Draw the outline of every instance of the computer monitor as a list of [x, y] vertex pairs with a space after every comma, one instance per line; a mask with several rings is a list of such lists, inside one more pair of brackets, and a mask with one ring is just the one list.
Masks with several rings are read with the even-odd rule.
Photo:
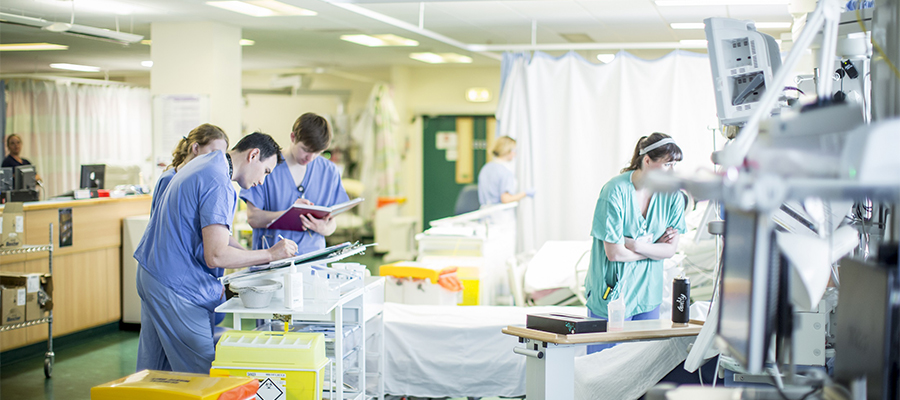
[[14, 190], [14, 171], [12, 167], [6, 167], [4, 168], [0, 168], [0, 192], [4, 192]]
[[[774, 77], [781, 65], [780, 48], [772, 36], [757, 31], [754, 22], [750, 21], [716, 17], [704, 19], [705, 31], [717, 105], [717, 115], [722, 125], [740, 125], [749, 120], [767, 89], [773, 86]], [[780, 87], [772, 88], [780, 91]]]
[[80, 189], [104, 189], [105, 168], [105, 164], [96, 164], [92, 165], [82, 165], [81, 170]]
[[14, 182], [16, 190], [35, 190], [36, 186], [36, 173], [33, 165], [20, 165], [15, 168], [15, 175]]
[[776, 326], [779, 280], [780, 257], [774, 242], [774, 234], [768, 217], [757, 213], [731, 209], [726, 209], [722, 274], [720, 289], [718, 337], [719, 347], [735, 358], [751, 373], [761, 373], [766, 361], [770, 340]]

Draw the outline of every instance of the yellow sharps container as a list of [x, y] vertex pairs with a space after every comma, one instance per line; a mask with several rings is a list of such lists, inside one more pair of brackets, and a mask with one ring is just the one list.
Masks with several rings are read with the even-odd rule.
[[210, 372], [211, 376], [251, 377], [259, 380], [258, 398], [268, 399], [303, 400], [321, 400], [324, 381], [324, 370], [328, 363], [325, 353], [324, 335], [320, 333], [249, 331], [227, 331], [221, 338], [216, 347], [216, 356]]

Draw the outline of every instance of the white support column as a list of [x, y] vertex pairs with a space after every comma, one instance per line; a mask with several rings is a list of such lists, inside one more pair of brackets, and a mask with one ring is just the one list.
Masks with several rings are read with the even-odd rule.
[[151, 59], [153, 63], [151, 70], [151, 93], [155, 95], [178, 94], [207, 94], [210, 99], [210, 123], [219, 126], [228, 134], [232, 145], [243, 135], [241, 127], [242, 98], [241, 91], [241, 28], [209, 21], [199, 22], [169, 22], [151, 23]]

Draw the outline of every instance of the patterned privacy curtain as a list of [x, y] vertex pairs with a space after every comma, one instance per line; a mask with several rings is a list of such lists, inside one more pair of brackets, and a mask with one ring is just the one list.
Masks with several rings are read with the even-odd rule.
[[399, 174], [401, 162], [398, 147], [399, 119], [388, 84], [379, 83], [374, 86], [371, 92], [365, 109], [353, 129], [351, 134], [354, 140], [362, 144], [361, 161], [361, 180], [364, 186], [363, 197], [369, 200], [361, 204], [360, 216], [369, 221], [373, 218], [377, 198], [381, 196], [396, 196], [400, 194], [399, 182], [400, 178]]
[[12, 79], [7, 82], [6, 132], [19, 134], [23, 141], [22, 155], [31, 161], [44, 182], [44, 197], [48, 198], [79, 187], [81, 164], [102, 164], [126, 166], [137, 165], [146, 173], [150, 172], [151, 140], [151, 97], [149, 89], [123, 86], [84, 84], [27, 79]]

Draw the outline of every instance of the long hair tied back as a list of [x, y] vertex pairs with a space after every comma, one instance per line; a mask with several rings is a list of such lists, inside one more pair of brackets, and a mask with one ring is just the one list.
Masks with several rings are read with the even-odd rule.
[[649, 156], [652, 160], [657, 161], [663, 159], [670, 161], [681, 161], [683, 157], [682, 151], [675, 142], [669, 135], [663, 133], [655, 132], [648, 136], [643, 136], [637, 143], [635, 147], [632, 159], [629, 165], [621, 170], [622, 173], [641, 169], [642, 161], [644, 155]]
[[215, 140], [222, 139], [226, 141], [226, 149], [229, 145], [229, 141], [227, 136], [222, 129], [217, 126], [206, 123], [195, 128], [185, 137], [179, 142], [172, 154], [174, 160], [166, 169], [178, 167], [183, 162], [191, 151], [192, 144], [197, 143], [201, 146], [206, 145]]

